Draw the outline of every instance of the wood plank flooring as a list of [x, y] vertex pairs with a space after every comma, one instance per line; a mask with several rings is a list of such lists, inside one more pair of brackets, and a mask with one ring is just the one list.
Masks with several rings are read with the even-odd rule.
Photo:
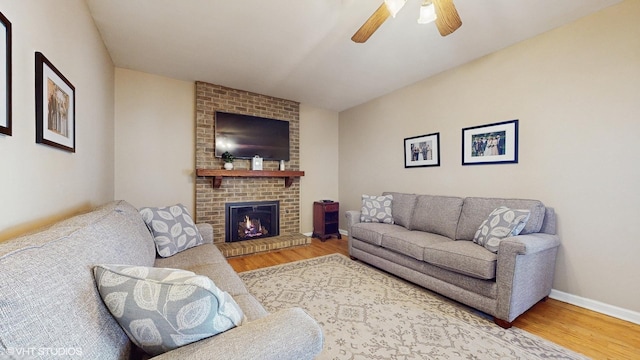
[[[536, 305], [516, 320], [513, 325], [522, 329], [594, 359], [640, 359], [640, 326], [552, 299]], [[232, 267], [238, 272], [251, 270], [336, 253], [348, 256], [347, 237], [341, 239], [332, 238], [324, 242], [313, 238], [312, 245], [228, 259]]]

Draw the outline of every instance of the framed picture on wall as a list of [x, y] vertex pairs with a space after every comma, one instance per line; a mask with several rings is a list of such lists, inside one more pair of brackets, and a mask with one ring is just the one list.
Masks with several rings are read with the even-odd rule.
[[0, 134], [12, 135], [12, 93], [12, 65], [11, 22], [0, 12], [0, 51], [3, 53], [0, 53]]
[[434, 134], [421, 135], [404, 139], [404, 152], [405, 168], [418, 167], [440, 166], [440, 158], [439, 133], [432, 133]]
[[41, 52], [36, 52], [35, 58], [36, 76], [36, 142], [48, 145], [71, 152], [75, 152], [75, 88], [49, 60]]
[[499, 163], [518, 163], [518, 120], [512, 120], [503, 122], [496, 123], [472, 127], [462, 129], [462, 165], [496, 164]]

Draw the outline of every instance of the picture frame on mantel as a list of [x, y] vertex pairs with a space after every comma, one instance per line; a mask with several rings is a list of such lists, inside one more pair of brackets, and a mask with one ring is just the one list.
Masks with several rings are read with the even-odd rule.
[[0, 134], [12, 136], [12, 34], [11, 23], [0, 11], [0, 51], [3, 51], [0, 54]]
[[422, 167], [440, 166], [440, 158], [439, 133], [433, 133], [431, 134], [423, 135], [407, 138], [404, 139], [404, 152], [405, 168]]
[[466, 128], [462, 129], [462, 165], [502, 164], [513, 163], [518, 163], [518, 126], [519, 120], [512, 120], [508, 121]]
[[76, 149], [75, 142], [75, 88], [53, 64], [41, 52], [36, 52], [35, 57], [36, 85], [36, 143], [41, 143], [67, 151], [75, 153]]

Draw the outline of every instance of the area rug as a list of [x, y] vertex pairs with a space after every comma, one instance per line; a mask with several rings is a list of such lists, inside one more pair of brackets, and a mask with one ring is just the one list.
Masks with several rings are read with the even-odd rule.
[[290, 307], [301, 307], [319, 322], [324, 332], [324, 348], [318, 359], [391, 359], [398, 360], [421, 359], [585, 359], [587, 358], [515, 327], [505, 330], [467, 307], [357, 261], [353, 261], [339, 253], [321, 257], [240, 273], [250, 292], [271, 312]]

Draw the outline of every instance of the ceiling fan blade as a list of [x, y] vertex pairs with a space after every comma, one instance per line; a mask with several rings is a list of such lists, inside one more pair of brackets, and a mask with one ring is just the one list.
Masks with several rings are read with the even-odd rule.
[[442, 36], [446, 36], [452, 33], [459, 28], [462, 24], [461, 20], [453, 2], [453, 0], [433, 0], [435, 7], [436, 15], [437, 13], [436, 25], [439, 31]]
[[390, 13], [387, 8], [384, 1], [379, 8], [373, 13], [351, 38], [351, 40], [357, 43], [362, 43], [366, 42], [371, 35], [383, 24], [390, 15]]

